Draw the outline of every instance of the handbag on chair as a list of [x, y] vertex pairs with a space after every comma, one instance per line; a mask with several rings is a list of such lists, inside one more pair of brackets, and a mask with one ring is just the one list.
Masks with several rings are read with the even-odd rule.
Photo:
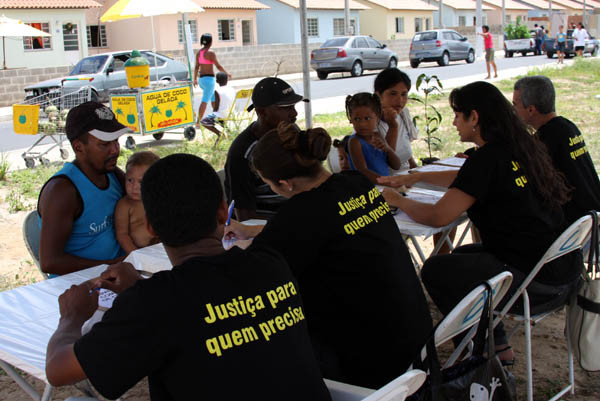
[[[502, 365], [495, 351], [493, 328], [492, 290], [486, 281], [484, 284], [487, 288], [484, 308], [480, 320], [477, 331], [473, 339], [474, 345], [472, 355], [465, 359], [445, 369], [441, 369], [435, 346], [434, 335], [426, 343], [427, 356], [424, 361], [417, 361], [414, 366], [428, 372], [428, 379], [419, 391], [407, 399], [407, 401], [512, 401], [516, 399], [516, 385], [513, 377]], [[487, 356], [483, 355], [487, 343]]]
[[582, 369], [592, 372], [600, 371], [600, 347], [599, 343], [600, 335], [600, 266], [599, 262], [600, 252], [598, 233], [598, 216], [596, 211], [589, 212], [593, 220], [587, 269], [583, 273], [583, 282], [577, 294], [572, 298], [567, 310], [568, 316], [567, 321], [569, 333], [572, 343], [573, 352], [578, 360]]

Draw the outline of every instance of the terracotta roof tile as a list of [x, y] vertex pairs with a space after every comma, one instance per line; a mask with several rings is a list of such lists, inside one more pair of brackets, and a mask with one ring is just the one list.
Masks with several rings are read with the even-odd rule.
[[421, 0], [365, 0], [366, 2], [375, 4], [385, 8], [389, 10], [420, 10], [433, 11], [438, 10], [438, 8], [425, 2]]
[[89, 8], [102, 7], [102, 5], [95, 1], [91, 0], [0, 0], [0, 9], [71, 9], [75, 8], [80, 9], [85, 9]]
[[266, 9], [271, 8], [257, 1], [253, 0], [229, 0], [225, 1], [221, 0], [195, 0], [195, 3], [206, 9]]
[[[306, 0], [307, 9], [328, 9], [343, 10], [345, 7], [344, 0]], [[363, 10], [370, 8], [357, 2], [350, 0], [349, 5], [350, 9], [355, 10]], [[283, 3], [295, 8], [299, 8], [299, 0], [277, 0]]]
[[[505, 9], [512, 10], [533, 10], [533, 8], [526, 5], [522, 3], [517, 2], [513, 0], [505, 0]], [[483, 2], [498, 8], [501, 9], [502, 7], [502, 0], [483, 0]]]

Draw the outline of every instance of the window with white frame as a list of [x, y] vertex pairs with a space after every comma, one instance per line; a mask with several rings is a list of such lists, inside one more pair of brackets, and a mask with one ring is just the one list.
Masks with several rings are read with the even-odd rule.
[[87, 43], [89, 48], [96, 48], [107, 47], [106, 25], [86, 25], [87, 37]]
[[396, 29], [396, 33], [404, 33], [404, 17], [396, 17], [395, 20]]
[[63, 31], [63, 43], [65, 51], [75, 51], [79, 50], [78, 29], [78, 24], [67, 23], [62, 25]]
[[431, 24], [430, 18], [425, 18], [425, 30], [430, 30]]
[[[51, 37], [23, 37], [23, 41], [24, 49], [28, 50], [51, 49]], [[31, 22], [26, 24], [47, 33], [50, 33], [49, 22]]]
[[[346, 34], [345, 31], [345, 22], [344, 18], [334, 18], [333, 21], [333, 28], [334, 36], [343, 36]], [[354, 19], [350, 19], [349, 30], [350, 30], [349, 34], [353, 35], [356, 30], [356, 20]], [[315, 36], [318, 36], [318, 32], [317, 35]]]
[[414, 21], [415, 28], [415, 32], [421, 32], [422, 30], [422, 18], [415, 18]]
[[466, 26], [466, 16], [459, 16], [458, 23], [459, 21], [458, 25], [461, 26]]
[[[192, 41], [193, 43], [197, 43], [198, 42], [198, 38], [197, 21], [195, 20], [189, 20], [187, 21], [190, 27]], [[178, 34], [178, 42], [183, 44], [184, 40], [184, 33], [183, 24], [181, 20], [177, 20]]]
[[235, 41], [235, 25], [233, 19], [222, 19], [218, 21], [218, 34], [219, 40], [224, 41]]
[[310, 37], [318, 37], [319, 35], [318, 18], [307, 18], [307, 35]]

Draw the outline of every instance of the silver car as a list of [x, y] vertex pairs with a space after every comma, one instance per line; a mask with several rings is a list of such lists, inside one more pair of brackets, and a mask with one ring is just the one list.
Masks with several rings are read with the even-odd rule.
[[[83, 58], [78, 62], [68, 76], [44, 81], [25, 87], [26, 99], [50, 92], [58, 91], [63, 85], [63, 94], [74, 92], [83, 86], [92, 85], [92, 100], [104, 102], [108, 101], [108, 90], [127, 85], [124, 64], [129, 58], [132, 51], [121, 51], [119, 52], [102, 53]], [[141, 55], [148, 60], [150, 67], [150, 76], [152, 81], [164, 79], [186, 80], [188, 76], [188, 70], [185, 65], [166, 56], [148, 51], [140, 51]], [[71, 78], [80, 78], [83, 80], [64, 80]]]
[[318, 72], [317, 74], [320, 79], [326, 79], [329, 73], [334, 72], [344, 72], [349, 71], [353, 77], [362, 75], [364, 70], [379, 69], [390, 67], [396, 68], [398, 58], [396, 54], [374, 39], [368, 36], [347, 36], [345, 37], [338, 37], [325, 41], [320, 48], [316, 49], [311, 52], [311, 67]]
[[475, 51], [473, 46], [467, 39], [454, 30], [441, 29], [416, 33], [411, 42], [409, 56], [411, 67], [416, 68], [422, 62], [435, 61], [441, 66], [447, 66], [451, 60], [466, 60], [467, 63], [473, 63], [475, 59]]

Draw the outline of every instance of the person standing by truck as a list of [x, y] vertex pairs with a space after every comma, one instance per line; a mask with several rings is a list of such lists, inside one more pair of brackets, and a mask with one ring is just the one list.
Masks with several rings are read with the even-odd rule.
[[585, 40], [589, 38], [589, 35], [580, 21], [577, 25], [577, 29], [573, 30], [572, 36], [574, 40], [574, 46], [577, 56], [583, 56], [585, 45]]
[[535, 41], [536, 55], [541, 55], [542, 51], [542, 35], [543, 37], [542, 29], [537, 25], [539, 24], [534, 24], [535, 37]]
[[565, 26], [561, 25], [559, 27], [559, 31], [556, 36], [556, 40], [555, 41], [554, 46], [557, 50], [558, 58], [558, 64], [563, 64], [564, 59], [565, 55], [566, 41], [567, 36], [564, 32], [564, 27]]
[[483, 24], [482, 28], [483, 32], [482, 33], [478, 32], [477, 34], [483, 36], [484, 40], [485, 55], [486, 65], [488, 75], [487, 75], [486, 79], [491, 79], [490, 70], [490, 65], [493, 66], [494, 74], [494, 78], [498, 77], [497, 73], [497, 69], [496, 65], [494, 61], [494, 52], [492, 35], [489, 31], [489, 26]]

